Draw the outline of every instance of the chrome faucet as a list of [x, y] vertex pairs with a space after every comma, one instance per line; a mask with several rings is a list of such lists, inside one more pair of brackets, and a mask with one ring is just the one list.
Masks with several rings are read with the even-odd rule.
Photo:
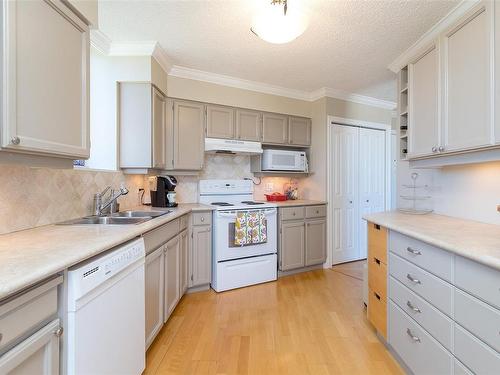
[[[98, 216], [102, 216], [105, 210], [113, 206], [116, 206], [116, 201], [120, 196], [128, 194], [129, 190], [122, 186], [119, 191], [115, 192], [109, 185], [100, 193], [96, 193], [94, 196], [94, 215]], [[104, 204], [103, 199], [109, 189], [111, 189], [109, 198]]]

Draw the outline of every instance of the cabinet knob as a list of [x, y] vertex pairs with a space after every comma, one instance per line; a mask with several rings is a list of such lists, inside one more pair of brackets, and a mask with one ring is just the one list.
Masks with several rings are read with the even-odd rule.
[[204, 217], [201, 217], [200, 221], [203, 222], [204, 222], [205, 218], [204, 220]]
[[351, 204], [354, 202], [351, 200], [348, 202]]
[[295, 216], [296, 216], [296, 213], [294, 211], [292, 215]]
[[436, 146], [432, 147], [432, 152], [437, 152], [438, 150]]
[[14, 145], [19, 145], [21, 141], [19, 137], [15, 136], [16, 137], [12, 137], [11, 142]]
[[56, 337], [61, 337], [63, 333], [63, 331], [64, 331], [62, 327], [58, 327], [54, 332], [54, 335], [58, 336]]
[[438, 148], [439, 152], [443, 152], [445, 150], [444, 146], [439, 146], [439, 150]]

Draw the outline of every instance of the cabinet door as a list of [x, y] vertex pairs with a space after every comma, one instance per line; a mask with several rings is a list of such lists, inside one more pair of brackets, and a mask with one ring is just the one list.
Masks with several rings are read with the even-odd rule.
[[250, 141], [261, 141], [262, 116], [260, 112], [253, 111], [240, 109], [236, 109], [236, 135], [237, 139], [245, 140]]
[[165, 302], [164, 319], [165, 323], [175, 308], [180, 298], [180, 236], [176, 236], [165, 245], [165, 263], [164, 267], [165, 273], [165, 283], [164, 287], [165, 295]]
[[188, 231], [186, 228], [180, 235], [180, 291], [181, 297], [186, 291], [188, 286], [189, 258], [189, 240]]
[[289, 144], [293, 145], [304, 146], [309, 146], [311, 143], [311, 120], [306, 118], [297, 117], [289, 116], [289, 130], [288, 128], [289, 135]]
[[76, 158], [88, 158], [90, 150], [89, 131], [89, 27], [73, 13], [60, 1], [3, 1], [4, 21], [3, 29], [5, 42], [3, 60], [5, 72], [2, 92], [3, 100], [4, 120], [2, 128], [2, 147], [17, 151], [22, 151]]
[[323, 219], [306, 222], [306, 232], [305, 261], [305, 265], [308, 266], [323, 263], [326, 261], [326, 221], [327, 220]]
[[0, 357], [0, 374], [21, 375], [35, 374], [44, 375], [55, 375], [59, 374], [59, 337], [62, 331], [59, 331], [59, 319], [57, 319], [47, 325], [22, 342]]
[[414, 157], [430, 155], [437, 152], [440, 144], [440, 128], [438, 112], [438, 104], [439, 60], [437, 47], [434, 44], [431, 48], [409, 65], [409, 141], [410, 141], [408, 153], [410, 158]]
[[302, 267], [305, 265], [305, 225], [304, 221], [294, 221], [290, 222], [281, 222], [280, 251], [279, 255], [280, 259], [280, 270], [284, 271]]
[[174, 101], [174, 108], [173, 118], [174, 128], [174, 146], [173, 165], [175, 170], [201, 170], [203, 166], [204, 154], [204, 108], [203, 104], [181, 101]]
[[444, 61], [444, 142], [442, 152], [454, 151], [490, 145], [492, 143], [493, 129], [491, 110], [491, 103], [493, 86], [491, 66], [491, 46], [492, 30], [490, 18], [492, 2], [482, 2], [480, 6], [467, 16], [443, 37]]
[[266, 143], [283, 144], [288, 144], [288, 117], [283, 115], [268, 113], [263, 113], [263, 133], [262, 142]]
[[166, 168], [166, 151], [165, 147], [166, 137], [166, 98], [159, 90], [154, 87], [152, 89], [152, 114], [153, 138], [152, 142], [153, 146], [153, 168], [163, 169]]
[[212, 245], [211, 226], [193, 226], [192, 251], [192, 256], [190, 260], [191, 268], [191, 277], [190, 285], [191, 287], [209, 284], [211, 281], [212, 253], [211, 243]]
[[231, 139], [235, 138], [234, 113], [234, 109], [227, 107], [211, 105], [206, 105], [206, 114], [207, 118], [206, 127], [206, 136], [212, 138], [220, 138]]
[[164, 302], [163, 303], [164, 293], [164, 248], [160, 247], [146, 257], [145, 266], [145, 334], [146, 349], [148, 348], [160, 330], [163, 324]]

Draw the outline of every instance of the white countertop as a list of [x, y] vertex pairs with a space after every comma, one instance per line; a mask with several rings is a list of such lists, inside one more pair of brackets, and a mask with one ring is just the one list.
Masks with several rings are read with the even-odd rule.
[[415, 215], [406, 214], [396, 211], [389, 211], [365, 215], [362, 217], [369, 221], [398, 232], [428, 243], [435, 246], [497, 269], [500, 270], [500, 226], [435, 214]]
[[277, 205], [277, 207], [291, 207], [300, 206], [319, 205], [323, 205], [328, 203], [326, 201], [308, 200], [286, 200], [288, 201], [283, 201], [269, 202], [267, 203], [272, 203]]
[[[135, 225], [51, 225], [0, 235], [0, 300], [27, 287], [111, 248], [123, 243], [192, 211], [212, 211], [212, 207], [199, 204], [180, 204], [172, 213]], [[150, 210], [150, 207], [140, 207], [136, 210]], [[161, 209], [153, 208], [153, 210], [166, 210], [172, 208], [165, 208]]]

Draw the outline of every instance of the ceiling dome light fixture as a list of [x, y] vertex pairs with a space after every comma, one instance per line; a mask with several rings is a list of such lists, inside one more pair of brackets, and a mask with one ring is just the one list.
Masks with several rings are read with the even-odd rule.
[[298, 0], [265, 0], [253, 20], [250, 30], [260, 38], [268, 42], [278, 44], [287, 43], [295, 39], [305, 31], [308, 25], [308, 21], [307, 12], [300, 5]]

